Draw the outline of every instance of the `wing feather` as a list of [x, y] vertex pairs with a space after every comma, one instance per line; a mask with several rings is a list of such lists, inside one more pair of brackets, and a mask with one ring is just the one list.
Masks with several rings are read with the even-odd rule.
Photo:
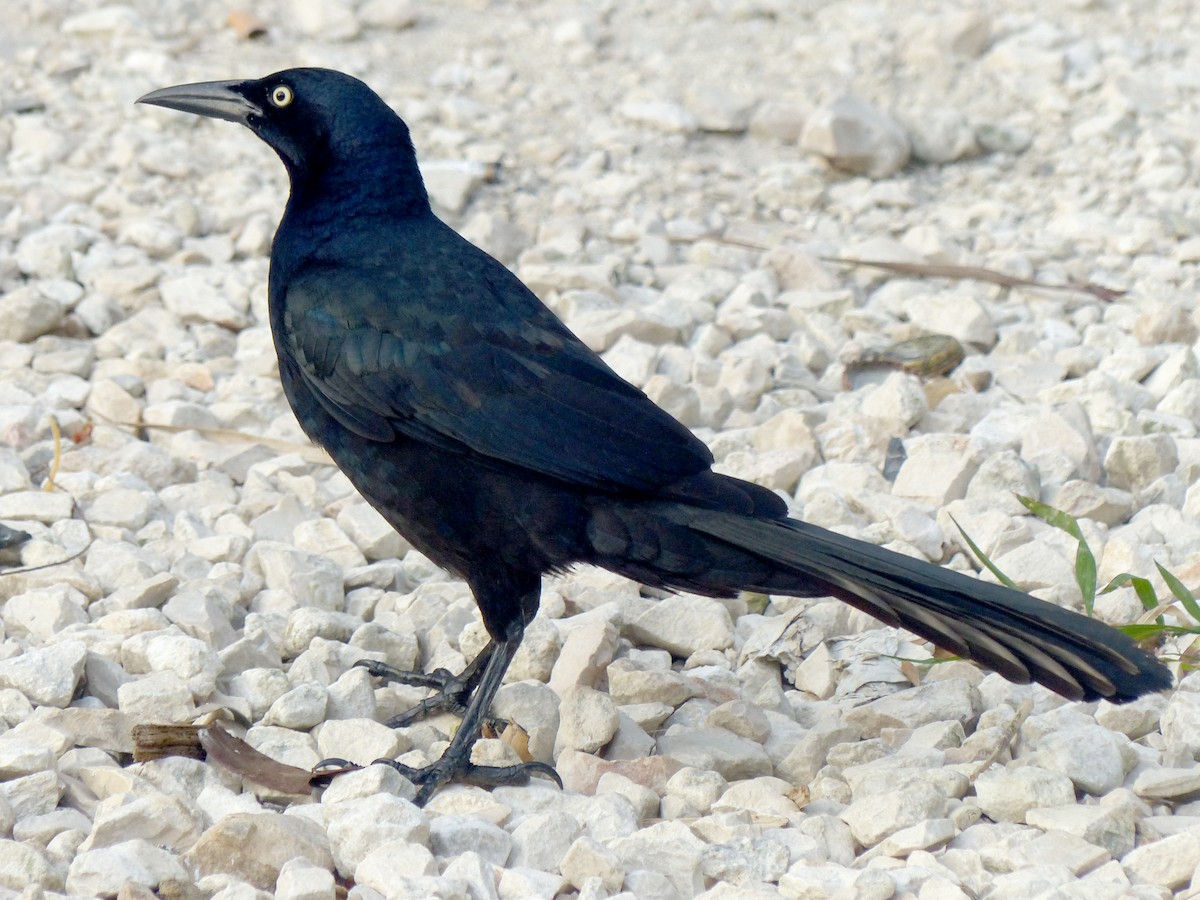
[[289, 281], [284, 302], [284, 340], [306, 383], [323, 407], [343, 426], [369, 441], [391, 441], [401, 434], [447, 449], [471, 452], [577, 485], [621, 492], [652, 490], [709, 468], [713, 459], [706, 446], [576, 339], [515, 277], [501, 278], [489, 270], [487, 279], [460, 280], [461, 288], [483, 294], [451, 310], [404, 301], [412, 292], [411, 278], [386, 268], [352, 269], [315, 265]]

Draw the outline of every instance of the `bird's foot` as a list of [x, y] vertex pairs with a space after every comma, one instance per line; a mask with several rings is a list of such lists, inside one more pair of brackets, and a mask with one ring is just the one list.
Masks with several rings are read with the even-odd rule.
[[[423, 767], [411, 767], [390, 758], [377, 759], [372, 763], [390, 766], [419, 787], [414, 803], [422, 807], [443, 786], [454, 781], [485, 787], [526, 785], [535, 774], [549, 778], [562, 788], [562, 780], [554, 768], [546, 763], [535, 761], [507, 766], [490, 766], [478, 765], [449, 750], [438, 761]], [[313, 784], [327, 784], [337, 775], [357, 770], [361, 767], [341, 759], [325, 759], [314, 767]]]
[[[408, 709], [388, 719], [385, 724], [393, 728], [406, 727], [438, 712], [449, 712], [460, 717], [465, 714], [471, 695], [479, 683], [480, 667], [475, 661], [457, 676], [442, 667], [429, 673], [401, 670], [376, 660], [361, 660], [356, 665], [365, 669], [374, 676], [405, 685], [427, 688], [435, 692]], [[486, 722], [499, 732], [507, 724], [504, 720], [488, 718]]]
[[555, 769], [548, 764], [536, 761], [507, 766], [487, 766], [474, 764], [468, 759], [455, 759], [448, 751], [443, 757], [430, 765], [418, 769], [406, 766], [390, 759], [378, 759], [376, 763], [390, 765], [419, 787], [414, 803], [421, 807], [443, 786], [454, 781], [485, 787], [524, 785], [528, 783], [532, 775], [539, 774], [551, 779], [562, 789], [562, 781]]
[[[465, 706], [460, 726], [441, 758], [428, 766], [414, 768], [389, 759], [375, 760], [391, 766], [419, 787], [415, 802], [423, 806], [441, 786], [456, 780], [483, 786], [516, 785], [527, 783], [533, 774], [549, 777], [562, 787], [562, 781], [552, 767], [545, 763], [534, 761], [516, 765], [496, 767], [475, 765], [471, 760], [471, 751], [487, 720], [486, 713], [519, 646], [524, 629], [520, 619], [509, 624], [504, 639], [491, 641], [457, 677], [442, 670], [429, 675], [402, 672], [378, 663], [366, 663], [365, 667], [378, 676], [434, 688], [438, 693], [407, 712], [390, 720], [388, 724], [397, 727], [408, 723], [432, 710]], [[327, 783], [334, 776], [357, 766], [348, 766], [341, 760], [326, 760], [318, 765], [312, 777], [313, 784]]]

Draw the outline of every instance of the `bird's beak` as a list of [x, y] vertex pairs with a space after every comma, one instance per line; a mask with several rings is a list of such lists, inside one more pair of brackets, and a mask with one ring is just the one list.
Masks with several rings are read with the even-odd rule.
[[263, 110], [244, 96], [239, 89], [245, 83], [238, 81], [219, 81], [178, 85], [155, 90], [139, 98], [136, 102], [164, 107], [198, 115], [226, 120], [248, 125], [250, 116], [262, 116]]

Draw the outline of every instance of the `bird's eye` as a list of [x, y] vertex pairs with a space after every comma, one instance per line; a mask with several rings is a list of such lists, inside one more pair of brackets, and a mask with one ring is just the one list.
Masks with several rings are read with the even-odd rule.
[[288, 106], [292, 101], [294, 97], [292, 89], [286, 85], [281, 84], [272, 89], [270, 93], [270, 100], [273, 105], [278, 108], [282, 108]]

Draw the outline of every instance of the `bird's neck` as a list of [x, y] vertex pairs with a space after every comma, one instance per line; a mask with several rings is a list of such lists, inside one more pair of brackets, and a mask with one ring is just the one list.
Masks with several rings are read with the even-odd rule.
[[288, 214], [338, 221], [350, 214], [386, 220], [422, 217], [432, 214], [428, 197], [415, 157], [410, 153], [377, 153], [315, 161], [303, 171], [292, 171]]
[[[409, 232], [408, 226], [435, 218], [414, 159], [407, 171], [374, 166], [331, 165], [319, 170], [311, 170], [301, 178], [293, 174], [290, 195], [272, 248], [272, 277], [324, 259], [333, 247], [341, 248], [334, 255], [343, 260], [348, 245], [365, 258], [394, 250], [395, 242], [387, 237]], [[362, 172], [374, 172], [379, 177], [361, 177]]]

